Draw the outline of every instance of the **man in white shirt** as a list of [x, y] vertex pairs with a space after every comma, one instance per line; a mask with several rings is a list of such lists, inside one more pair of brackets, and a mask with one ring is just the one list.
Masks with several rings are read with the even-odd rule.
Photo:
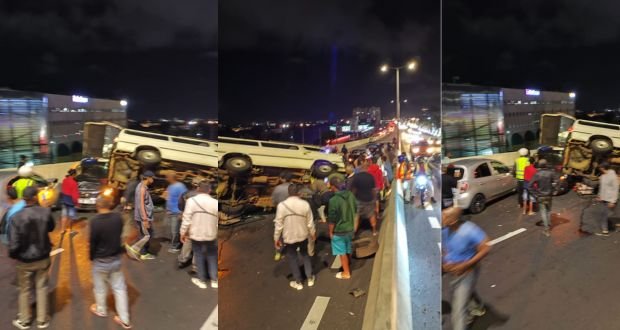
[[599, 192], [597, 200], [605, 205], [605, 209], [601, 213], [601, 217], [600, 221], [601, 231], [594, 234], [601, 236], [609, 236], [608, 227], [608, 220], [616, 205], [618, 198], [619, 185], [617, 175], [608, 162], [602, 162], [598, 167], [602, 174], [600, 178]]
[[302, 278], [297, 261], [298, 258], [297, 249], [303, 260], [305, 273], [309, 287], [313, 286], [315, 282], [315, 276], [313, 275], [311, 261], [308, 251], [308, 238], [316, 240], [316, 231], [311, 208], [308, 202], [298, 197], [299, 185], [295, 184], [290, 184], [288, 190], [289, 197], [278, 204], [276, 214], [275, 221], [274, 242], [276, 249], [280, 249], [284, 243], [284, 252], [286, 256], [294, 278], [288, 285], [297, 290], [303, 289]]
[[207, 269], [212, 288], [218, 288], [217, 256], [218, 254], [217, 234], [218, 230], [218, 201], [210, 196], [211, 188], [211, 184], [206, 181], [199, 183], [198, 194], [188, 199], [183, 212], [183, 218], [180, 231], [181, 236], [181, 240], [184, 244], [188, 238], [191, 239], [192, 249], [197, 268], [198, 278], [192, 278], [192, 282], [202, 289], [207, 289]]

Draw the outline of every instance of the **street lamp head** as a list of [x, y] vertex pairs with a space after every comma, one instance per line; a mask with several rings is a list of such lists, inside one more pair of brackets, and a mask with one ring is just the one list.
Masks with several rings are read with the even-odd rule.
[[407, 69], [410, 70], [415, 70], [417, 66], [417, 63], [414, 61], [412, 61], [407, 64]]
[[388, 65], [385, 64], [381, 66], [380, 69], [381, 72], [387, 72], [388, 70]]

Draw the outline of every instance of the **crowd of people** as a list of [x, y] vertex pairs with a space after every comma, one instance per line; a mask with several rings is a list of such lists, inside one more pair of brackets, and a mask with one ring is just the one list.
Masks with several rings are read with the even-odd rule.
[[[88, 222], [89, 257], [91, 264], [94, 302], [89, 309], [95, 316], [108, 317], [106, 302], [109, 284], [114, 296], [116, 314], [113, 320], [124, 329], [131, 329], [127, 291], [122, 265], [122, 255], [126, 252], [130, 258], [141, 261], [156, 259], [150, 250], [149, 243], [153, 236], [154, 206], [149, 187], [154, 181], [155, 173], [145, 170], [137, 181], [128, 185], [119, 205], [113, 193], [101, 192], [96, 199], [96, 214]], [[19, 179], [7, 189], [8, 201], [7, 208], [0, 225], [0, 240], [6, 247], [9, 257], [13, 259], [18, 289], [18, 313], [12, 324], [19, 329], [29, 329], [34, 323], [39, 330], [50, 326], [48, 287], [52, 247], [50, 236], [56, 225], [51, 208], [40, 204], [40, 189], [31, 180], [32, 170], [22, 165], [19, 170]], [[171, 242], [168, 252], [179, 253], [177, 265], [181, 268], [194, 263], [197, 275], [190, 280], [201, 289], [206, 289], [209, 283], [213, 288], [218, 288], [217, 257], [217, 241], [218, 209], [217, 200], [211, 196], [211, 182], [204, 179], [192, 180], [193, 189], [189, 190], [178, 180], [176, 172], [169, 172], [166, 176], [168, 183], [166, 194], [166, 220], [170, 227]], [[67, 174], [61, 185], [60, 203], [62, 207], [61, 218], [61, 243], [68, 227], [72, 236], [78, 233], [70, 225], [76, 220], [79, 194], [75, 180], [75, 170], [71, 169]], [[125, 232], [127, 222], [133, 222], [138, 232], [138, 238], [132, 245], [128, 241]], [[29, 293], [33, 288], [35, 293], [36, 314], [33, 322]]]

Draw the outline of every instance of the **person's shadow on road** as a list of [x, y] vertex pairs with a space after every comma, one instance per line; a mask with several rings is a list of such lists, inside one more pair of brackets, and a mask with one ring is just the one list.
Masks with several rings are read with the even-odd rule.
[[[475, 318], [469, 328], [471, 330], [485, 330], [490, 328], [504, 325], [510, 318], [508, 315], [502, 314], [491, 306], [489, 305], [485, 305], [486, 313], [482, 316]], [[451, 324], [450, 320], [452, 309], [450, 303], [442, 299], [442, 314], [443, 318], [442, 322], [443, 327], [446, 328], [446, 321]]]

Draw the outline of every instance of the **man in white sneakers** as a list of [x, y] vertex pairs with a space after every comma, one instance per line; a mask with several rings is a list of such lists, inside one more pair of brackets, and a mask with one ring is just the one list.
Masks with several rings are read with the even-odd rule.
[[[274, 242], [276, 249], [281, 248], [283, 240], [284, 246], [284, 252], [291, 268], [293, 274], [294, 280], [289, 283], [291, 287], [297, 290], [303, 289], [302, 279], [297, 260], [297, 249], [301, 255], [304, 263], [304, 269], [309, 288], [315, 284], [315, 276], [313, 275], [311, 261], [308, 251], [308, 239], [316, 240], [316, 231], [311, 208], [308, 202], [299, 197], [299, 185], [295, 184], [290, 184], [288, 188], [289, 197], [278, 204], [276, 214], [275, 221]], [[282, 236], [282, 241], [279, 238]]]
[[198, 194], [188, 199], [183, 212], [183, 218], [180, 231], [181, 240], [184, 244], [190, 238], [197, 268], [198, 278], [192, 278], [192, 282], [202, 289], [207, 289], [207, 269], [212, 288], [218, 288], [218, 282], [217, 260], [218, 252], [217, 236], [218, 226], [218, 201], [210, 196], [211, 188], [211, 184], [206, 181], [199, 183]]

